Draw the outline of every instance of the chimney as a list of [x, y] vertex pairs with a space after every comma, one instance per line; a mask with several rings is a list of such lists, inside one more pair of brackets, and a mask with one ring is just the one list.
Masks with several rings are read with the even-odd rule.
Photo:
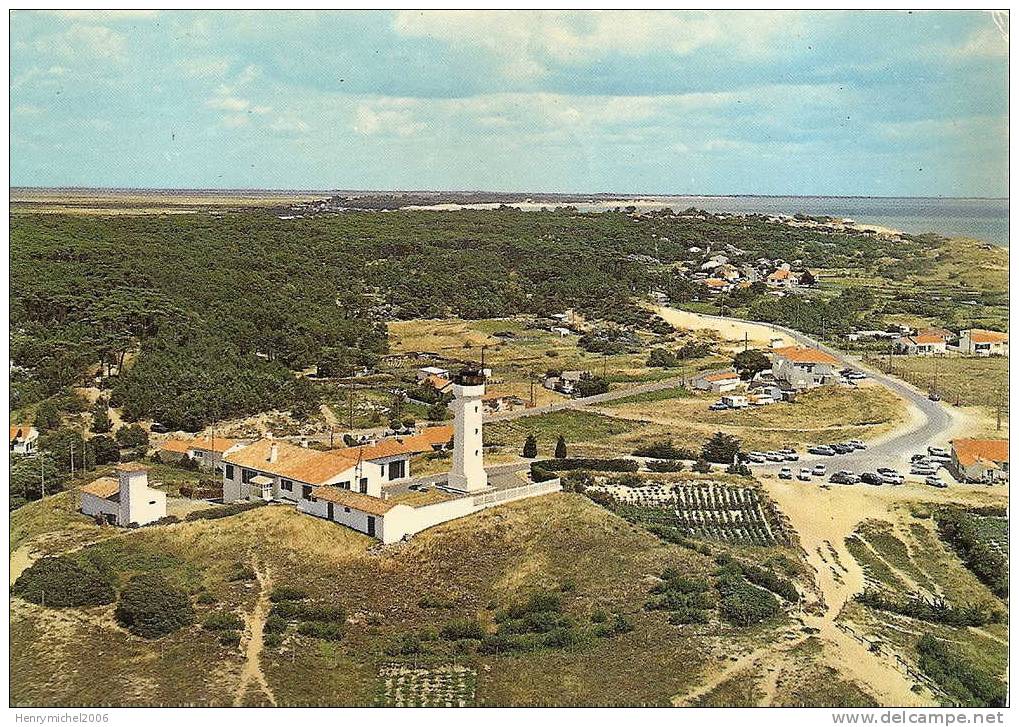
[[278, 446], [274, 441], [270, 447], [268, 459], [268, 463], [275, 463], [278, 458]]

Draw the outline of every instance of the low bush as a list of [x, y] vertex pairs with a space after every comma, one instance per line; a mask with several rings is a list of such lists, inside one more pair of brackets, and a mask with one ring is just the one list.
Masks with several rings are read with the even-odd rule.
[[683, 471], [685, 467], [684, 462], [677, 460], [649, 460], [646, 464], [649, 471], [663, 473]]
[[54, 607], [74, 607], [109, 604], [116, 600], [115, 580], [110, 572], [83, 558], [64, 555], [43, 558], [35, 562], [18, 577], [12, 589], [13, 594], [33, 603]]
[[229, 611], [219, 611], [210, 614], [203, 619], [202, 626], [205, 630], [214, 631], [240, 630], [244, 628], [244, 622], [236, 613]]
[[232, 582], [243, 581], [251, 581], [256, 580], [257, 576], [255, 572], [251, 566], [241, 563], [234, 564], [234, 568], [227, 576], [227, 580]]
[[220, 634], [219, 639], [219, 644], [226, 646], [239, 646], [241, 639], [241, 634], [236, 631], [227, 631]]
[[330, 622], [310, 621], [302, 621], [298, 627], [298, 633], [303, 635], [325, 640], [336, 641], [342, 639], [344, 628], [342, 624]]
[[618, 613], [610, 622], [602, 623], [597, 626], [594, 631], [595, 635], [601, 638], [608, 638], [630, 632], [634, 630], [634, 625], [628, 618]]
[[449, 621], [442, 628], [440, 633], [443, 638], [450, 641], [456, 641], [464, 639], [481, 640], [485, 638], [485, 632], [484, 628], [478, 619], [474, 617], [464, 617]]
[[283, 639], [282, 633], [276, 632], [266, 633], [263, 642], [266, 648], [274, 649], [282, 645]]
[[288, 625], [288, 621], [278, 616], [270, 615], [266, 620], [263, 629], [264, 632], [268, 634], [276, 634], [284, 632]]
[[147, 638], [158, 638], [195, 622], [195, 613], [187, 594], [172, 585], [163, 577], [157, 574], [142, 574], [132, 578], [123, 589], [115, 613], [116, 620], [134, 634]]
[[346, 619], [346, 610], [341, 606], [331, 606], [291, 601], [281, 601], [274, 604], [270, 612], [270, 616], [275, 616], [287, 621], [307, 621], [345, 623]]
[[715, 560], [721, 567], [721, 572], [727, 572], [741, 575], [753, 584], [768, 590], [789, 602], [795, 603], [799, 600], [800, 594], [792, 581], [766, 568], [761, 567], [732, 558], [726, 555], [722, 555]]
[[424, 594], [418, 601], [418, 606], [427, 609], [448, 609], [453, 608], [456, 604], [456, 600], [452, 597], [448, 595], [430, 594]]
[[270, 600], [274, 603], [289, 601], [300, 601], [308, 598], [308, 594], [305, 590], [291, 586], [281, 586], [273, 589], [270, 594]]
[[953, 645], [925, 634], [918, 643], [919, 667], [921, 671], [940, 685], [944, 690], [964, 707], [1005, 707], [1007, 696], [1007, 688], [1005, 683], [993, 675], [986, 672], [977, 665], [957, 651]]
[[916, 597], [901, 601], [886, 596], [876, 590], [868, 589], [856, 596], [857, 601], [872, 608], [889, 612], [928, 622], [960, 627], [980, 626], [992, 623], [998, 623], [1004, 620], [1004, 615], [1000, 610], [981, 604], [967, 604], [960, 606], [955, 606], [941, 599], [928, 600], [924, 598]]
[[536, 483], [544, 482], [555, 479], [559, 476], [554, 472], [539, 466], [532, 464], [530, 470], [531, 480]]
[[693, 608], [680, 608], [671, 612], [669, 616], [669, 623], [673, 625], [704, 624], [709, 622], [709, 612], [705, 610]]
[[726, 575], [719, 578], [717, 588], [720, 595], [719, 608], [721, 616], [734, 625], [747, 626], [762, 622], [779, 614], [781, 609], [778, 599], [769, 591], [755, 586], [740, 575]]
[[692, 450], [687, 448], [675, 446], [671, 440], [666, 440], [639, 447], [633, 451], [633, 456], [663, 460], [691, 460], [696, 459], [698, 455]]

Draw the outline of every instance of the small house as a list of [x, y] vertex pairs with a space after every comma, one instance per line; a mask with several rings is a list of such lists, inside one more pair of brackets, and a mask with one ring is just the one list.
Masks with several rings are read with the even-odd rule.
[[956, 439], [951, 442], [952, 469], [955, 477], [960, 481], [986, 483], [1008, 482], [1009, 478], [1008, 463], [1009, 459], [1008, 440], [1000, 439]]
[[227, 438], [207, 436], [188, 439], [169, 439], [163, 442], [159, 449], [160, 459], [166, 462], [172, 462], [187, 459], [197, 462], [200, 469], [220, 471], [223, 456], [233, 452], [248, 444], [248, 440], [238, 440]]
[[926, 356], [943, 354], [947, 353], [947, 341], [940, 333], [918, 333], [913, 335], [899, 337], [893, 340], [893, 348], [898, 353], [911, 356]]
[[419, 383], [424, 381], [432, 377], [437, 377], [448, 380], [450, 378], [450, 374], [449, 370], [440, 367], [430, 366], [418, 368], [416, 376]]
[[771, 350], [772, 360], [772, 369], [776, 382], [798, 390], [812, 388], [823, 385], [838, 383], [840, 363], [837, 358], [819, 349], [797, 346], [789, 346]]
[[967, 329], [959, 332], [959, 351], [964, 354], [977, 356], [1008, 355], [1008, 334], [1003, 332], [980, 329]]
[[694, 377], [691, 383], [695, 389], [717, 393], [725, 393], [733, 391], [742, 387], [744, 383], [738, 374], [732, 370], [726, 370], [722, 371], [707, 372]]
[[35, 427], [25, 424], [10, 425], [10, 445], [9, 450], [12, 454], [25, 455], [29, 455], [34, 454], [37, 450], [39, 436], [39, 432]]
[[730, 408], [735, 409], [746, 408], [749, 404], [749, 400], [747, 396], [736, 394], [726, 394], [721, 397], [721, 402]]
[[124, 527], [146, 525], [166, 516], [166, 493], [148, 486], [147, 468], [138, 464], [126, 463], [117, 466], [117, 477], [106, 477], [100, 478], [82, 487], [80, 497], [80, 509], [83, 514], [93, 517], [104, 523]]

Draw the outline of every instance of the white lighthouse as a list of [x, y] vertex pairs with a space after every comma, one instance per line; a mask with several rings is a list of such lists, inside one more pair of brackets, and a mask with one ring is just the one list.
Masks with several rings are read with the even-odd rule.
[[474, 492], [488, 488], [488, 480], [483, 461], [483, 446], [482, 425], [483, 413], [482, 400], [485, 390], [485, 376], [480, 368], [466, 367], [453, 377], [454, 439], [453, 462], [447, 483], [451, 488], [466, 492]]

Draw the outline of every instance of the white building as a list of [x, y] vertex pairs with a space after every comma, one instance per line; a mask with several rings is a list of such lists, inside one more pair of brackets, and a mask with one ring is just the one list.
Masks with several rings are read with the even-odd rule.
[[275, 501], [294, 502], [311, 494], [312, 488], [326, 485], [380, 498], [384, 485], [410, 478], [410, 456], [447, 447], [454, 431], [450, 426], [428, 427], [417, 435], [410, 437], [385, 439], [373, 445], [323, 451], [296, 445], [266, 437], [223, 457], [223, 489], [224, 502], [246, 499], [262, 499]]
[[936, 333], [918, 333], [914, 335], [896, 338], [893, 342], [894, 350], [899, 353], [912, 356], [926, 356], [943, 354], [947, 353], [947, 341], [943, 335]]
[[123, 527], [145, 525], [166, 516], [166, 494], [161, 491], [148, 487], [147, 470], [144, 466], [132, 463], [117, 465], [118, 476], [100, 478], [81, 488], [80, 507], [83, 514], [94, 517], [106, 523]]
[[454, 439], [453, 462], [448, 481], [450, 487], [463, 492], [476, 492], [487, 488], [488, 480], [483, 461], [482, 422], [483, 418], [482, 401], [485, 391], [485, 376], [480, 370], [466, 369], [457, 374], [453, 381]]
[[1009, 463], [1008, 440], [1000, 439], [981, 440], [977, 439], [956, 439], [951, 442], [952, 446], [952, 469], [956, 478], [962, 481], [987, 483], [1008, 482], [1009, 478], [1008, 461]]
[[9, 451], [13, 454], [26, 455], [34, 454], [37, 450], [39, 436], [39, 432], [31, 425], [20, 424], [16, 425], [12, 424], [10, 427], [10, 447]]
[[419, 383], [424, 381], [430, 377], [437, 377], [448, 380], [450, 377], [450, 373], [448, 369], [432, 366], [428, 366], [417, 369], [417, 380]]
[[695, 389], [717, 393], [727, 393], [741, 388], [745, 385], [740, 377], [735, 371], [729, 370], [704, 373], [697, 376], [692, 380], [692, 385]]
[[161, 460], [171, 462], [186, 458], [197, 462], [201, 469], [220, 471], [223, 457], [238, 450], [247, 445], [250, 441], [208, 436], [182, 440], [178, 439], [168, 439], [160, 445], [159, 453]]
[[795, 389], [807, 389], [838, 382], [840, 361], [826, 352], [817, 349], [797, 346], [789, 346], [771, 350], [772, 369], [776, 382], [787, 385]]
[[969, 329], [960, 331], [959, 349], [960, 353], [977, 356], [1008, 355], [1008, 333], [981, 329]]

